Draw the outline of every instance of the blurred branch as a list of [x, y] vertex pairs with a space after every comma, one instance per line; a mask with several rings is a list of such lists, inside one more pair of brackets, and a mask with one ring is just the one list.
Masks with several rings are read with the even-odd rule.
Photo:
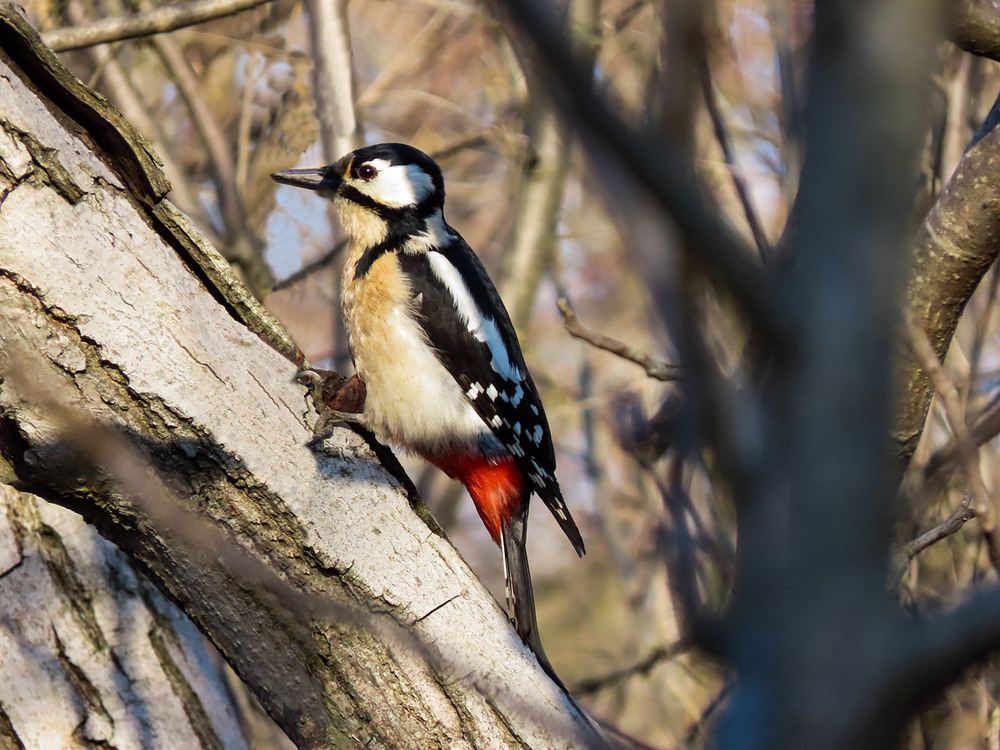
[[224, 17], [265, 4], [272, 0], [195, 0], [193, 1], [169, 5], [133, 15], [109, 18], [87, 25], [58, 29], [44, 33], [41, 38], [53, 51], [60, 52], [96, 45], [159, 34]]
[[[564, 119], [584, 135], [584, 142], [600, 167], [610, 169], [609, 178], [625, 175], [632, 180], [674, 220], [684, 241], [684, 248], [708, 275], [721, 281], [766, 333], [780, 337], [789, 319], [783, 311], [784, 300], [774, 287], [774, 279], [752, 260], [753, 254], [741, 237], [724, 222], [717, 206], [707, 198], [690, 160], [680, 147], [638, 130], [623, 119], [605, 97], [597, 93], [592, 85], [592, 62], [572, 52], [549, 3], [532, 0], [498, 0], [511, 17], [519, 34], [512, 35], [515, 48], [527, 68], [534, 61], [550, 94], [562, 110]], [[662, 259], [650, 260], [650, 272], [663, 274]]]
[[673, 382], [682, 379], [682, 368], [656, 359], [620, 341], [604, 335], [581, 323], [567, 297], [560, 297], [556, 304], [563, 318], [565, 328], [571, 336], [640, 366], [651, 377], [664, 382]]
[[888, 673], [884, 692], [892, 695], [894, 701], [907, 699], [910, 695], [925, 696], [928, 691], [957, 678], [962, 671], [1000, 648], [1000, 588], [995, 586], [973, 596], [946, 613], [914, 623], [912, 630], [901, 637], [894, 635], [901, 656], [895, 669]]
[[251, 141], [252, 107], [254, 96], [254, 88], [264, 67], [264, 58], [258, 54], [252, 54], [247, 62], [246, 75], [242, 93], [241, 107], [237, 130], [235, 175], [234, 176], [236, 186], [241, 191], [246, 189], [251, 157]]
[[529, 321], [543, 274], [551, 265], [557, 249], [557, 231], [569, 166], [569, 131], [547, 99], [536, 96], [531, 106], [534, 122], [526, 123], [533, 131], [528, 148], [527, 165], [521, 180], [511, 245], [505, 254], [510, 260], [509, 272], [503, 286], [503, 292], [515, 329], [523, 330]]
[[263, 248], [250, 229], [237, 179], [236, 166], [230, 146], [230, 139], [218, 124], [202, 97], [198, 82], [180, 46], [171, 37], [158, 37], [149, 42], [176, 85], [187, 107], [192, 121], [206, 148], [214, 177], [219, 213], [222, 219], [225, 238], [224, 256], [242, 270], [245, 283], [259, 299], [274, 285], [274, 277], [263, 256]]
[[743, 208], [744, 214], [761, 258], [766, 262], [773, 260], [772, 248], [762, 227], [745, 180], [739, 170], [734, 155], [728, 126], [719, 106], [709, 64], [707, 47], [703, 45], [699, 50], [696, 60], [703, 95], [717, 141], [722, 151], [733, 184]]
[[434, 13], [418, 32], [409, 38], [406, 42], [378, 72], [376, 76], [357, 96], [356, 107], [363, 108], [378, 101], [390, 90], [390, 86], [402, 75], [411, 75], [432, 60], [442, 41], [442, 33], [452, 14], [445, 10]]
[[[1000, 392], [998, 392], [978, 416], [968, 430], [973, 443], [978, 447], [983, 445], [1000, 433]], [[957, 443], [953, 441], [936, 451], [928, 460], [923, 470], [925, 479], [938, 474], [946, 474], [954, 468], [960, 455], [960, 451]]]
[[597, 677], [587, 678], [578, 682], [571, 687], [571, 691], [575, 696], [591, 695], [607, 688], [615, 686], [634, 676], [646, 676], [661, 663], [672, 659], [691, 650], [691, 644], [684, 640], [679, 640], [672, 644], [655, 648], [643, 659], [627, 667]]
[[[91, 59], [96, 68], [103, 71], [104, 86], [107, 94], [132, 124], [148, 138], [154, 138], [157, 143], [157, 154], [161, 161], [164, 173], [170, 182], [171, 200], [186, 213], [196, 218], [208, 231], [210, 223], [202, 205], [194, 196], [184, 175], [166, 145], [166, 139], [162, 138], [162, 128], [150, 115], [141, 97], [110, 48], [103, 46], [95, 46], [84, 50], [82, 54]], [[75, 25], [70, 30], [88, 26], [84, 2], [73, 0], [66, 4], [65, 14], [69, 21]]]
[[[528, 152], [517, 208], [514, 213], [513, 238], [506, 256], [511, 259], [503, 290], [515, 329], [524, 328], [528, 323], [543, 275], [552, 264], [558, 245], [557, 234], [570, 163], [570, 128], [562, 119], [550, 98], [536, 86], [532, 86], [524, 128], [528, 141]], [[594, 43], [598, 18], [598, 3], [593, 0], [571, 0], [568, 6], [566, 27], [573, 47], [582, 51], [591, 60], [596, 53]], [[525, 69], [526, 78], [530, 79], [534, 71]]]
[[272, 291], [278, 291], [296, 285], [313, 274], [318, 272], [332, 265], [342, 253], [348, 244], [346, 239], [337, 243], [332, 249], [316, 260], [311, 262], [289, 276], [274, 284]]
[[668, 471], [668, 478], [665, 483], [651, 468], [647, 467], [659, 490], [670, 521], [663, 552], [668, 574], [670, 591], [675, 601], [675, 609], [681, 614], [679, 620], [683, 641], [689, 641], [710, 654], [721, 654], [723, 645], [721, 621], [707, 609], [700, 591], [696, 544], [688, 525], [688, 516], [698, 523], [692, 504], [683, 485], [684, 457], [678, 454], [672, 457]]
[[780, 87], [780, 102], [777, 112], [783, 135], [781, 151], [783, 162], [779, 167], [785, 203], [791, 206], [797, 192], [801, 166], [802, 108], [796, 80], [792, 28], [789, 17], [788, 4], [782, 0], [768, 0], [768, 13], [771, 19], [769, 26], [775, 49], [775, 56]]
[[1000, 573], [1000, 535], [997, 528], [997, 510], [983, 480], [979, 460], [979, 449], [969, 433], [957, 388], [945, 372], [929, 340], [921, 327], [910, 317], [905, 322], [905, 332], [907, 341], [921, 367], [928, 375], [945, 411], [946, 418], [955, 437], [958, 454], [969, 484], [976, 517], [987, 544], [990, 559], [994, 568]]
[[348, 152], [361, 146], [362, 130], [357, 110], [351, 44], [345, 0], [306, 0], [306, 7], [311, 20], [309, 25], [310, 45], [313, 63], [313, 89], [324, 156], [327, 163], [332, 163]]

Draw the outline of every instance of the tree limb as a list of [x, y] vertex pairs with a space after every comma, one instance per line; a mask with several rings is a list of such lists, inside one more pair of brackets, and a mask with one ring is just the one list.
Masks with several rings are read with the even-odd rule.
[[557, 306], [563, 318], [565, 328], [571, 336], [640, 366], [646, 371], [647, 375], [655, 379], [666, 382], [679, 381], [682, 377], [682, 368], [657, 360], [625, 343], [604, 335], [584, 324], [580, 321], [568, 299], [561, 296], [557, 301]]
[[949, 36], [956, 45], [968, 52], [995, 60], [1000, 60], [1000, 3], [995, 0], [960, 0], [949, 4], [950, 18]]
[[[992, 179], [1000, 152], [1000, 131], [993, 127], [968, 149], [920, 227], [913, 242], [912, 266], [906, 291], [906, 307], [932, 343], [938, 359], [944, 360], [959, 319], [978, 284], [1000, 253], [1000, 183]], [[895, 417], [892, 433], [901, 467], [910, 460], [920, 437], [933, 392], [929, 376], [912, 356], [904, 355], [897, 374]], [[998, 111], [999, 99], [993, 110]]]
[[224, 17], [265, 4], [272, 0], [192, 0], [194, 1], [168, 5], [133, 15], [107, 18], [87, 25], [53, 30], [43, 34], [42, 39], [53, 51], [62, 52], [105, 43], [143, 37], [167, 32]]

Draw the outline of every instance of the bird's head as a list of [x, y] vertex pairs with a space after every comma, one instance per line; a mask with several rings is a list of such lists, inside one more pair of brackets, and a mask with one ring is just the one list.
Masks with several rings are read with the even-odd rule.
[[407, 145], [396, 143], [384, 143], [362, 148], [349, 153], [332, 165], [320, 168], [287, 170], [272, 174], [272, 178], [280, 183], [313, 190], [336, 203], [345, 230], [355, 242], [369, 247], [393, 239], [397, 234], [400, 239], [419, 230], [427, 218], [442, 211], [445, 193], [441, 169], [426, 153]]

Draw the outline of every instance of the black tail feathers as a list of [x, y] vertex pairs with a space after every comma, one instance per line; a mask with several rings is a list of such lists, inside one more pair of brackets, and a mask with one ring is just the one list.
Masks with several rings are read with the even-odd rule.
[[527, 516], [527, 502], [522, 509], [513, 515], [501, 532], [507, 604], [517, 632], [521, 639], [535, 655], [542, 669], [565, 691], [565, 687], [556, 674], [548, 659], [542, 646], [538, 631], [531, 577], [526, 550]]

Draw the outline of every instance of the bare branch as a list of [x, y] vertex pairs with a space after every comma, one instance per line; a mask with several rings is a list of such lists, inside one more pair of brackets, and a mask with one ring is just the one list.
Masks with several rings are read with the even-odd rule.
[[151, 45], [174, 81], [188, 109], [190, 116], [206, 147], [215, 180], [220, 215], [223, 221], [226, 238], [225, 254], [227, 259], [241, 267], [247, 284], [259, 298], [274, 285], [273, 275], [263, 257], [262, 247], [249, 228], [242, 196], [237, 183], [237, 172], [229, 138], [223, 131], [202, 97], [197, 80], [181, 47], [170, 36], [152, 40]]
[[332, 265], [342, 253], [347, 245], [347, 240], [342, 240], [335, 245], [332, 249], [316, 260], [309, 263], [290, 275], [275, 284], [272, 291], [278, 291], [295, 285], [312, 275]]
[[[969, 429], [970, 436], [977, 447], [983, 445], [1000, 434], [1000, 393], [998, 393], [982, 411], [975, 420]], [[956, 464], [960, 454], [957, 444], [953, 442], [946, 445], [931, 455], [924, 467], [923, 473], [925, 478], [940, 474], [946, 474], [953, 469]]]
[[265, 4], [271, 0], [195, 0], [161, 7], [149, 11], [126, 16], [107, 18], [89, 25], [58, 29], [43, 34], [42, 39], [53, 51], [60, 52], [96, 45], [159, 34], [221, 18]]
[[584, 679], [574, 685], [570, 690], [576, 695], [591, 695], [607, 688], [613, 687], [634, 676], [643, 676], [647, 675], [662, 662], [670, 660], [690, 650], [692, 645], [683, 639], [672, 644], [655, 648], [645, 657], [636, 663], [622, 669], [616, 670], [601, 676]]
[[975, 512], [970, 508], [971, 496], [966, 494], [960, 504], [949, 517], [936, 526], [912, 540], [904, 546], [902, 552], [908, 562], [921, 552], [939, 541], [958, 532], [966, 522], [975, 516]]
[[311, 21], [309, 26], [314, 79], [313, 89], [320, 129], [321, 140], [325, 159], [329, 164], [361, 145], [361, 124], [357, 111], [351, 45], [345, 0], [307, 0], [306, 5]]
[[547, 100], [534, 102], [535, 120], [531, 128], [535, 133], [528, 157], [529, 165], [522, 179], [519, 208], [515, 213], [512, 243], [506, 254], [510, 261], [510, 269], [504, 285], [503, 293], [515, 328], [522, 328], [528, 324], [543, 274], [551, 265], [557, 249], [557, 229], [561, 214], [561, 207], [569, 166], [569, 148], [568, 129]]
[[987, 542], [990, 558], [994, 568], [1000, 571], [1000, 536], [996, 527], [997, 511], [983, 480], [980, 467], [978, 447], [970, 435], [957, 389], [945, 372], [926, 334], [911, 316], [904, 322], [907, 342], [920, 365], [927, 374], [942, 404], [947, 420], [955, 438], [960, 460], [969, 483], [977, 520]]
[[561, 296], [557, 301], [557, 306], [563, 318], [565, 328], [570, 335], [576, 338], [642, 367], [650, 377], [666, 382], [673, 382], [682, 379], [682, 368], [656, 359], [622, 342], [602, 334], [587, 326], [580, 321], [567, 298]]
[[[784, 299], [774, 287], [775, 282], [752, 258], [754, 253], [737, 233], [723, 221], [718, 207], [706, 197], [686, 152], [677, 144], [666, 142], [634, 128], [594, 89], [589, 72], [593, 68], [572, 52], [548, 3], [531, 0], [503, 0], [502, 4], [509, 12], [520, 33], [527, 40], [549, 92], [562, 110], [566, 121], [573, 124], [584, 137], [584, 143], [598, 160], [612, 156], [623, 171], [610, 176], [626, 176], [658, 203], [676, 223], [684, 242], [684, 249], [713, 277], [719, 279], [748, 311], [765, 332], [780, 337], [789, 319], [783, 311]], [[645, 263], [650, 273], [663, 274], [662, 257]], [[514, 44], [519, 56], [529, 56], [524, 44]]]
[[[925, 219], [914, 241], [912, 268], [906, 294], [906, 306], [932, 342], [937, 359], [946, 355], [959, 318], [972, 294], [1000, 252], [1000, 185], [991, 179], [1000, 153], [1000, 132], [986, 124], [976, 143], [966, 151], [954, 173]], [[896, 390], [895, 421], [892, 432], [901, 465], [908, 462], [922, 433], [933, 390], [926, 372], [912, 359], [903, 361], [898, 369]], [[1000, 114], [1000, 99], [990, 114]]]
[[720, 109], [713, 82], [707, 52], [707, 45], [702, 45], [696, 60], [703, 95], [717, 141], [722, 151], [733, 184], [743, 208], [744, 214], [761, 258], [766, 262], [772, 260], [772, 247], [761, 224], [748, 188], [737, 166], [732, 147], [728, 126]]

